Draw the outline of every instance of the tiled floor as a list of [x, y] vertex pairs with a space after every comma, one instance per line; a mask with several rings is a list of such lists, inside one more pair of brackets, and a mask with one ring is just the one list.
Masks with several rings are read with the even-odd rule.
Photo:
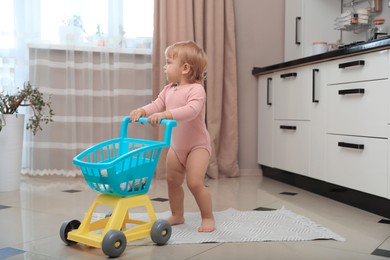
[[[292, 211], [328, 228], [346, 238], [345, 242], [326, 240], [303, 242], [271, 242], [223, 243], [175, 245], [157, 246], [128, 246], [120, 258], [125, 259], [293, 259], [390, 259], [390, 225], [388, 219], [340, 203], [258, 175], [253, 175], [236, 178], [225, 178], [217, 180], [207, 180], [206, 184], [212, 193], [215, 212], [231, 208], [242, 210], [251, 210], [257, 208], [278, 209], [283, 206]], [[67, 246], [60, 240], [59, 229], [65, 219], [81, 219], [97, 194], [86, 185], [83, 178], [43, 177], [23, 177], [20, 190], [13, 192], [0, 192], [0, 259], [107, 259], [101, 250], [81, 245]], [[167, 193], [165, 180], [153, 180], [148, 195], [152, 198], [167, 198]], [[185, 211], [197, 211], [197, 207], [192, 196], [186, 190]], [[168, 201], [151, 201], [156, 212], [169, 210]]]

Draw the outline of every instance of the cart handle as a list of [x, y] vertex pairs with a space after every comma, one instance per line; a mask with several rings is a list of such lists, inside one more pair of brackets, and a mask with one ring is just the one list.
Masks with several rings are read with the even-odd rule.
[[[176, 120], [164, 119], [162, 120], [161, 120], [160, 124], [164, 124], [166, 126], [165, 128], [164, 139], [164, 143], [166, 146], [170, 146], [171, 140], [172, 128], [177, 126], [177, 124]], [[122, 124], [120, 134], [120, 138], [126, 138], [127, 136], [128, 124], [132, 122], [130, 118], [131, 117], [124, 117], [122, 121]], [[141, 123], [148, 123], [148, 118], [144, 117], [140, 117], [136, 122]]]

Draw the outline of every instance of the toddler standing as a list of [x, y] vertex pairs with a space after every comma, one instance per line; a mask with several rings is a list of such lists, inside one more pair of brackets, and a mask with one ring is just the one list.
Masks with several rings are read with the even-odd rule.
[[172, 214], [167, 220], [171, 225], [184, 224], [184, 191], [182, 185], [186, 179], [188, 188], [194, 196], [200, 210], [202, 221], [198, 229], [199, 232], [211, 232], [215, 230], [215, 222], [212, 210], [212, 202], [210, 193], [204, 184], [204, 180], [211, 153], [210, 137], [205, 124], [205, 115], [206, 93], [202, 83], [204, 79], [207, 65], [207, 57], [203, 50], [194, 41], [178, 42], [168, 47], [165, 52], [166, 62], [164, 69], [169, 84], [165, 86], [158, 96], [156, 100], [147, 105], [130, 112], [131, 121], [136, 121], [140, 117], [148, 117], [149, 124], [156, 125], [163, 119], [173, 119], [178, 121], [178, 126], [173, 129], [171, 144], [167, 156], [166, 165], [169, 201]]

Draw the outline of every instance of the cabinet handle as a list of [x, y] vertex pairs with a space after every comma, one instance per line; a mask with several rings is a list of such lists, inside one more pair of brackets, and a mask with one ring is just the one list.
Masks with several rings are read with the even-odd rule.
[[339, 95], [354, 94], [363, 94], [365, 93], [365, 89], [359, 88], [355, 89], [349, 89], [339, 90], [338, 93]]
[[319, 69], [313, 69], [312, 74], [312, 102], [315, 103], [319, 103], [319, 101], [320, 100], [316, 99], [315, 95], [316, 97], [315, 91], [316, 87], [315, 86], [316, 79], [315, 81], [316, 77], [316, 73], [320, 72], [319, 71]]
[[298, 39], [298, 24], [301, 19], [301, 17], [296, 17], [295, 26], [295, 43], [296, 45], [300, 45], [301, 43]]
[[364, 150], [364, 144], [358, 144], [350, 143], [342, 142], [338, 142], [338, 146], [341, 147], [356, 149], [360, 150]]
[[358, 61], [353, 61], [339, 64], [339, 69], [344, 69], [348, 67], [359, 66], [363, 66], [365, 65], [365, 61], [363, 60], [356, 60]]
[[298, 128], [296, 126], [282, 125], [280, 125], [280, 129], [289, 130], [295, 130]]
[[272, 102], [270, 102], [270, 94], [269, 96], [270, 92], [270, 84], [272, 80], [272, 78], [267, 78], [267, 95], [266, 99], [267, 105], [272, 105]]
[[297, 73], [296, 72], [292, 72], [292, 73], [281, 74], [280, 77], [284, 79], [284, 78], [293, 77], [297, 77]]

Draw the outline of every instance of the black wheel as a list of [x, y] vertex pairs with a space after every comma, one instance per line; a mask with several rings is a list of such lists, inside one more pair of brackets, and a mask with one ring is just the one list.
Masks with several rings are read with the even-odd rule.
[[127, 245], [127, 240], [125, 235], [121, 231], [117, 230], [111, 230], [106, 233], [106, 234], [103, 239], [102, 244], [102, 249], [104, 254], [110, 257], [119, 257], [124, 251]]
[[69, 221], [65, 221], [62, 225], [60, 229], [60, 236], [63, 242], [68, 245], [70, 246], [76, 244], [77, 244], [77, 242], [70, 240], [68, 240], [68, 233], [73, 230], [78, 228], [80, 225], [81, 224], [80, 221], [76, 220], [73, 220]]
[[171, 225], [167, 222], [169, 221], [158, 219], [153, 225], [151, 231], [151, 237], [152, 241], [158, 245], [162, 245], [166, 244], [169, 239], [170, 239], [172, 231]]

